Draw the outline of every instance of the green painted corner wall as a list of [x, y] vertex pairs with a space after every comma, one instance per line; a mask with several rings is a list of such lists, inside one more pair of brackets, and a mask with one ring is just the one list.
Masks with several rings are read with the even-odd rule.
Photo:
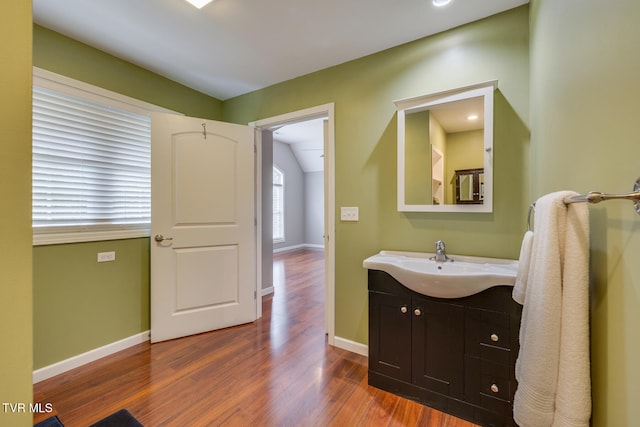
[[[571, 189], [582, 192], [593, 190], [616, 193], [631, 191], [635, 180], [640, 174], [640, 146], [637, 137], [640, 61], [638, 19], [640, 15], [640, 3], [632, 0], [621, 0], [612, 4], [595, 0], [533, 0], [531, 4], [531, 81], [532, 179], [534, 196], [562, 189]], [[640, 248], [640, 219], [629, 202], [612, 201], [590, 207], [591, 333], [592, 389], [593, 407], [592, 425], [596, 427], [637, 425], [640, 418], [640, 364], [640, 276], [637, 271]]]
[[[34, 367], [38, 369], [150, 329], [149, 295], [149, 238], [132, 239], [33, 247], [34, 287], [33, 308], [35, 313], [34, 320]], [[116, 261], [97, 263], [97, 253], [112, 251], [116, 253]]]
[[31, 1], [15, 1], [0, 3], [0, 37], [3, 41], [0, 51], [0, 126], [0, 202], [0, 235], [4, 238], [0, 249], [0, 328], [2, 339], [0, 354], [0, 402], [4, 403], [0, 409], [0, 425], [13, 426], [32, 426], [32, 413], [8, 410], [4, 404], [29, 404], [32, 400], [32, 297], [31, 212], [31, 52], [32, 35], [31, 30]]
[[[529, 200], [528, 166], [529, 162], [529, 57], [528, 6], [520, 8], [446, 32], [276, 85], [256, 92], [225, 101], [223, 111], [224, 121], [243, 123], [331, 102], [335, 104], [336, 211], [341, 206], [359, 206], [361, 219], [356, 223], [337, 223], [335, 233], [336, 255], [336, 336], [361, 343], [367, 343], [367, 309], [366, 272], [361, 265], [365, 258], [383, 249], [432, 251], [436, 240], [443, 239], [451, 253], [517, 258], [526, 222], [526, 211]], [[494, 212], [490, 214], [399, 213], [396, 209], [396, 116], [393, 100], [430, 93], [495, 79], [499, 80], [495, 103], [495, 197]]]

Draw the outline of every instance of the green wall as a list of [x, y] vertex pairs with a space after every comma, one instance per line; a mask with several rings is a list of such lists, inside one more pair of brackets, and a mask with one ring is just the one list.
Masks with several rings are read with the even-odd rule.
[[[34, 367], [43, 367], [147, 330], [150, 326], [149, 311], [149, 238], [33, 247], [34, 278], [33, 306], [35, 314], [34, 319]], [[116, 260], [112, 262], [97, 263], [97, 252], [116, 252]]]
[[[620, 0], [612, 3], [593, 0], [532, 0], [531, 8], [531, 119], [533, 170], [533, 196], [561, 189], [572, 189], [580, 192], [594, 190], [614, 193], [631, 191], [634, 181], [640, 174], [640, 144], [637, 139], [640, 90], [640, 67], [638, 18], [640, 14], [640, 3], [635, 0]], [[591, 251], [591, 334], [593, 425], [597, 427], [638, 425], [640, 418], [640, 299], [640, 276], [637, 269], [640, 250], [640, 219], [628, 201], [610, 201], [590, 207]]]
[[0, 401], [3, 405], [0, 409], [0, 426], [32, 426], [32, 415], [27, 412], [14, 412], [5, 408], [4, 403], [29, 405], [32, 399], [31, 373], [32, 369], [32, 309], [31, 202], [31, 1], [14, 1], [0, 3], [0, 38], [3, 42], [0, 52], [0, 142], [0, 235], [4, 239], [0, 249], [0, 323], [1, 339], [0, 362]]
[[113, 56], [50, 30], [34, 24], [33, 33], [33, 65], [69, 77], [122, 94], [185, 114], [189, 116], [220, 120], [223, 102]]
[[[223, 115], [225, 121], [244, 123], [331, 102], [335, 103], [336, 219], [340, 206], [359, 206], [361, 219], [356, 224], [337, 221], [335, 234], [336, 252], [336, 336], [361, 343], [367, 343], [367, 311], [366, 272], [362, 267], [363, 259], [383, 249], [433, 251], [436, 240], [443, 239], [451, 253], [517, 258], [526, 222], [526, 211], [529, 201], [528, 178], [529, 56], [528, 6], [514, 10], [431, 37], [423, 39], [229, 100], [224, 102]], [[495, 166], [494, 213], [488, 214], [399, 213], [396, 209], [396, 116], [393, 100], [451, 89], [494, 79], [499, 81], [496, 95], [494, 160]]]
[[[132, 336], [149, 329], [149, 238], [112, 241], [41, 246], [33, 247], [34, 369], [41, 368], [113, 342]], [[221, 119], [222, 102], [83, 44], [41, 27], [33, 26], [33, 65], [188, 115], [217, 120]], [[97, 263], [97, 252], [116, 251], [116, 262]], [[30, 172], [30, 149], [28, 167]], [[28, 143], [30, 148], [30, 126]]]
[[405, 115], [405, 199], [405, 203], [410, 204], [424, 205], [433, 203], [432, 192], [431, 148], [430, 133], [430, 112], [426, 110]]

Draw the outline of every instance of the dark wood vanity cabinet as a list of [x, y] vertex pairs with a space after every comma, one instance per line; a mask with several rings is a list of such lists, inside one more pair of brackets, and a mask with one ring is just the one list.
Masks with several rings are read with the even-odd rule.
[[515, 426], [512, 416], [512, 402], [515, 389], [514, 367], [518, 349], [518, 336], [521, 307], [511, 299], [512, 287], [502, 286], [494, 287], [475, 295], [456, 299], [442, 299], [426, 297], [407, 289], [385, 272], [369, 269], [369, 384], [464, 419], [486, 426]]

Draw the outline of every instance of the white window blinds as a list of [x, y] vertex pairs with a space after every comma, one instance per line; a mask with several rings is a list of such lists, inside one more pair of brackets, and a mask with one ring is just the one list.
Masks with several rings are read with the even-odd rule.
[[33, 220], [34, 234], [43, 233], [91, 230], [107, 230], [141, 226], [147, 229], [150, 222], [150, 121], [149, 117], [102, 105], [47, 89], [34, 86], [33, 91]]

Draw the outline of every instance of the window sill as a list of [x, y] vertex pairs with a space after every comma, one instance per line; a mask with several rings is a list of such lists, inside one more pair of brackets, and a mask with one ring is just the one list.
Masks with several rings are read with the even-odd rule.
[[60, 244], [114, 240], [118, 240], [135, 238], [150, 237], [150, 232], [149, 228], [136, 228], [134, 229], [111, 230], [93, 231], [75, 231], [47, 233], [38, 234], [34, 233], [33, 238], [33, 246], [39, 246]]

